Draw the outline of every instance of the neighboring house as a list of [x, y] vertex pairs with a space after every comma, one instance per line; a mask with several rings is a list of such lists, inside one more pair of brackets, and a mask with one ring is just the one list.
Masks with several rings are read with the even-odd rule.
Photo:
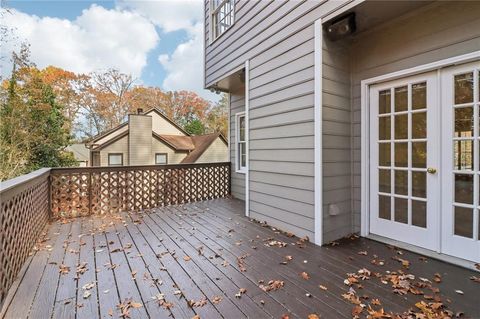
[[177, 164], [220, 162], [228, 161], [228, 144], [225, 138], [219, 133], [215, 133], [198, 136], [191, 136], [175, 123], [155, 108], [144, 112], [140, 110], [135, 114], [128, 115], [128, 121], [106, 132], [95, 137], [86, 144], [90, 151], [90, 160], [91, 166], [111, 166]]
[[67, 146], [66, 149], [67, 151], [72, 152], [76, 160], [81, 167], [89, 166], [90, 152], [88, 148], [86, 147], [84, 143], [77, 143]]
[[466, 264], [480, 260], [480, 17], [480, 1], [259, 1], [207, 1], [205, 5], [205, 88], [230, 93], [230, 133], [233, 195], [246, 201], [246, 215], [302, 236], [309, 236], [316, 244], [325, 244], [354, 232], [454, 262]]

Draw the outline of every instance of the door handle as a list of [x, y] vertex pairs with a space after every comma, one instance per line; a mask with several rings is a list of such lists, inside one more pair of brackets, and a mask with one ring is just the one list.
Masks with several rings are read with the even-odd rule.
[[429, 167], [428, 169], [427, 167], [427, 172], [430, 174], [434, 174], [438, 171], [437, 170], [436, 168]]

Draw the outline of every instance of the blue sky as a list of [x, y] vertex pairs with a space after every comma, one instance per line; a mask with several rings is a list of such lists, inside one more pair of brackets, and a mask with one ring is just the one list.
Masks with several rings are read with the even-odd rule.
[[[79, 73], [85, 73], [112, 67], [133, 75], [141, 84], [160, 87], [165, 90], [191, 90], [210, 100], [217, 101], [219, 97], [203, 89], [202, 68], [202, 0], [150, 0], [146, 1], [130, 0], [100, 1], [19, 1], [11, 0], [6, 3], [13, 10], [2, 18], [2, 24], [12, 28], [14, 35], [13, 39], [3, 50], [4, 55], [18, 47], [21, 41], [26, 41], [31, 44], [32, 60], [40, 67], [55, 65]], [[8, 61], [2, 61], [2, 74], [6, 75], [9, 69]]]

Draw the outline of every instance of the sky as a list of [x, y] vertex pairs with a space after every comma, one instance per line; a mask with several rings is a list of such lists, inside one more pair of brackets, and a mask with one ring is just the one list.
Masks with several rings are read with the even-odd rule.
[[[13, 36], [6, 43], [2, 41], [2, 56], [10, 56], [11, 51], [18, 48], [22, 41], [29, 42], [31, 51], [31, 59], [40, 68], [52, 65], [78, 73], [84, 73], [115, 68], [136, 78], [138, 84], [160, 87], [165, 90], [192, 90], [210, 101], [218, 101], [220, 96], [203, 89], [203, 21], [202, 0], [155, 0], [143, 1], [133, 0], [91, 1], [65, 0], [61, 1], [7, 0], [8, 13], [2, 14], [1, 24], [12, 30]], [[0, 61], [2, 76], [8, 75], [11, 71], [11, 61], [7, 58]]]

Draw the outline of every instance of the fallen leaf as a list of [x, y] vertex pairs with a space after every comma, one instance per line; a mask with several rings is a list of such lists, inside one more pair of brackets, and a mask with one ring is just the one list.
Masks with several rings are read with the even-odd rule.
[[188, 305], [193, 308], [202, 307], [207, 304], [207, 299], [205, 297], [198, 301], [193, 300], [189, 300], [188, 302]]
[[70, 270], [70, 267], [63, 264], [62, 264], [59, 266], [59, 270], [60, 274], [65, 275], [63, 274], [68, 274]]
[[368, 252], [366, 251], [360, 251], [359, 250], [358, 255], [363, 255], [367, 256], [368, 254]]
[[186, 261], [190, 261], [191, 259], [191, 257], [187, 255], [188, 256], [184, 256], [183, 259]]
[[320, 319], [320, 317], [316, 314], [309, 314], [307, 318], [308, 319]]
[[302, 271], [301, 276], [304, 280], [309, 280], [310, 278], [309, 274], [305, 272], [303, 272]]
[[319, 285], [319, 288], [326, 291], [327, 290], [329, 289], [325, 286], [321, 285]]
[[356, 305], [352, 310], [352, 316], [359, 316], [363, 311], [363, 307], [359, 305]]
[[214, 296], [212, 299], [212, 303], [215, 304], [217, 304], [221, 302], [222, 301], [222, 297], [218, 296]]
[[465, 293], [461, 290], [455, 290], [456, 293], [462, 295]]
[[91, 292], [87, 290], [87, 291], [84, 292], [83, 297], [85, 299], [89, 298], [91, 296]]

